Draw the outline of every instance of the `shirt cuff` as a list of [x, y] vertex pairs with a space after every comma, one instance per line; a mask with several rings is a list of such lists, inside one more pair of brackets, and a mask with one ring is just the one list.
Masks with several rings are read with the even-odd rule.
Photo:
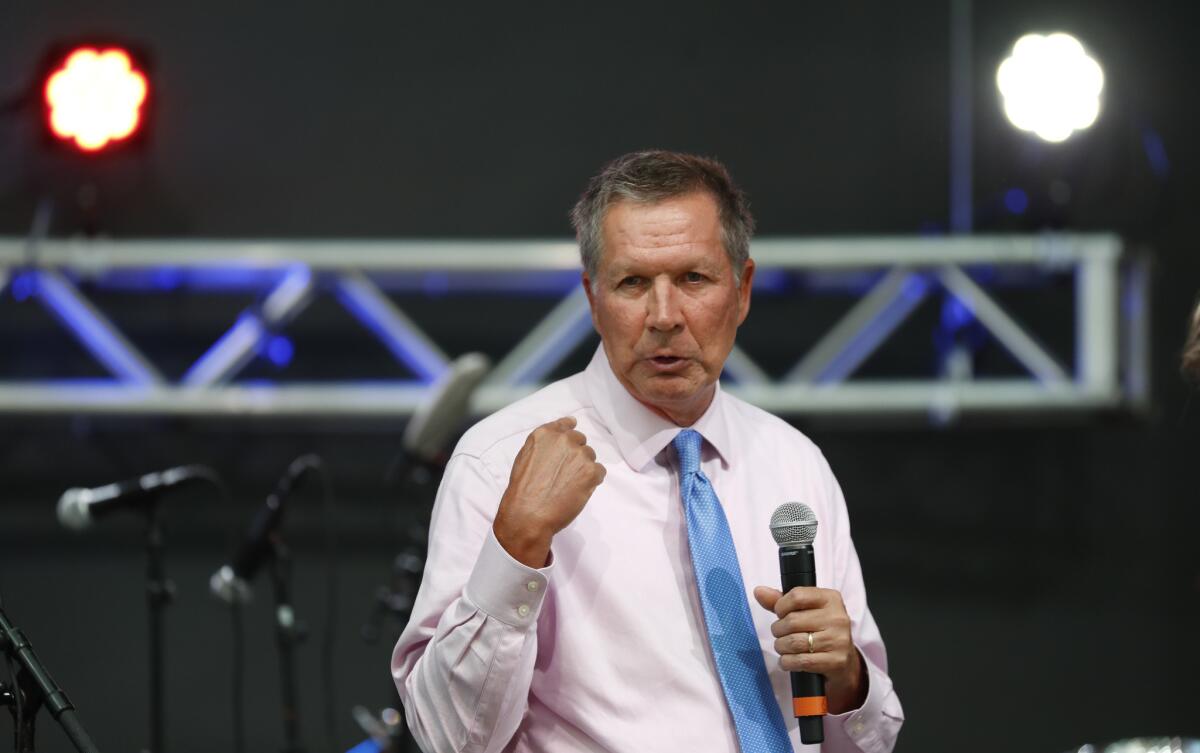
[[541, 569], [533, 569], [515, 560], [503, 549], [490, 529], [464, 590], [464, 597], [488, 616], [514, 627], [525, 628], [535, 623], [540, 612], [553, 567], [552, 563]]
[[841, 725], [846, 736], [852, 740], [860, 750], [869, 751], [874, 749], [881, 738], [881, 728], [879, 721], [884, 712], [884, 701], [891, 693], [891, 678], [863, 656], [863, 661], [866, 665], [869, 685], [867, 696], [860, 708], [839, 714], [831, 714], [827, 716], [828, 722]]

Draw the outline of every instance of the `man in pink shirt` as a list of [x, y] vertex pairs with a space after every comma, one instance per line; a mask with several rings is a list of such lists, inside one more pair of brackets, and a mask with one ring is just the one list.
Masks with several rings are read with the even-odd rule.
[[[409, 622], [394, 651], [392, 668], [413, 736], [425, 751], [702, 751], [817, 750], [801, 744], [792, 710], [789, 671], [824, 674], [829, 705], [822, 751], [890, 752], [904, 717], [889, 676], [883, 640], [869, 611], [842, 493], [823, 456], [807, 438], [781, 420], [722, 392], [718, 380], [749, 307], [755, 263], [748, 256], [753, 223], [744, 197], [719, 162], [671, 152], [640, 152], [618, 158], [592, 179], [572, 214], [583, 257], [583, 282], [602, 344], [584, 372], [550, 385], [479, 423], [463, 437], [450, 460], [435, 504], [425, 576]], [[779, 593], [778, 548], [767, 526], [774, 507], [786, 501], [804, 501], [820, 520], [815, 543], [818, 586]], [[743, 676], [731, 679], [715, 645], [742, 627], [755, 650], [738, 658]], [[718, 595], [697, 586], [697, 575], [711, 557], [733, 557]], [[691, 529], [718, 518], [719, 537]], [[698, 550], [716, 539], [729, 548], [715, 555]], [[697, 518], [691, 506], [713, 505]]]

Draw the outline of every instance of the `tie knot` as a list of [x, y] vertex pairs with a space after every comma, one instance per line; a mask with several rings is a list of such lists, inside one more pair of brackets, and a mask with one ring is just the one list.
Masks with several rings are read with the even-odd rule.
[[676, 450], [680, 463], [681, 472], [687, 474], [699, 471], [700, 463], [700, 457], [701, 435], [693, 429], [684, 429], [677, 434], [672, 443]]

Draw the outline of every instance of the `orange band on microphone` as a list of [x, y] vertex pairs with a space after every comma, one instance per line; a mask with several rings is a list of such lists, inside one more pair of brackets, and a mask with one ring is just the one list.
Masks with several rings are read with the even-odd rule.
[[815, 696], [813, 697], [803, 697], [793, 698], [793, 702], [794, 714], [797, 718], [801, 717], [822, 716], [826, 714], [828, 709], [826, 696]]

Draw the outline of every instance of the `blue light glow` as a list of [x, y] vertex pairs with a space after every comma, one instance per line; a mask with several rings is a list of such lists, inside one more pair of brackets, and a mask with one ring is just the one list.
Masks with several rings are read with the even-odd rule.
[[1023, 214], [1028, 208], [1029, 204], [1029, 200], [1025, 191], [1019, 188], [1012, 188], [1005, 193], [1004, 200], [1004, 204], [1006, 208], [1011, 214], [1018, 215]]
[[1161, 136], [1153, 129], [1148, 127], [1143, 129], [1142, 137], [1143, 148], [1152, 171], [1161, 181], [1168, 176], [1170, 166], [1165, 146]]
[[969, 303], [953, 295], [946, 295], [941, 310], [941, 324], [943, 328], [953, 331], [958, 330], [974, 322], [975, 316], [972, 308]]
[[31, 297], [36, 291], [36, 276], [32, 273], [27, 272], [19, 274], [13, 278], [10, 285], [14, 299], [17, 301], [24, 301]]
[[283, 368], [290, 364], [294, 354], [294, 347], [291, 341], [286, 337], [282, 335], [276, 335], [267, 340], [265, 350], [268, 359], [278, 368]]
[[168, 291], [177, 289], [183, 282], [185, 278], [183, 271], [179, 267], [169, 266], [165, 266], [154, 269], [152, 273], [153, 277], [153, 286], [157, 289], [163, 291]]

